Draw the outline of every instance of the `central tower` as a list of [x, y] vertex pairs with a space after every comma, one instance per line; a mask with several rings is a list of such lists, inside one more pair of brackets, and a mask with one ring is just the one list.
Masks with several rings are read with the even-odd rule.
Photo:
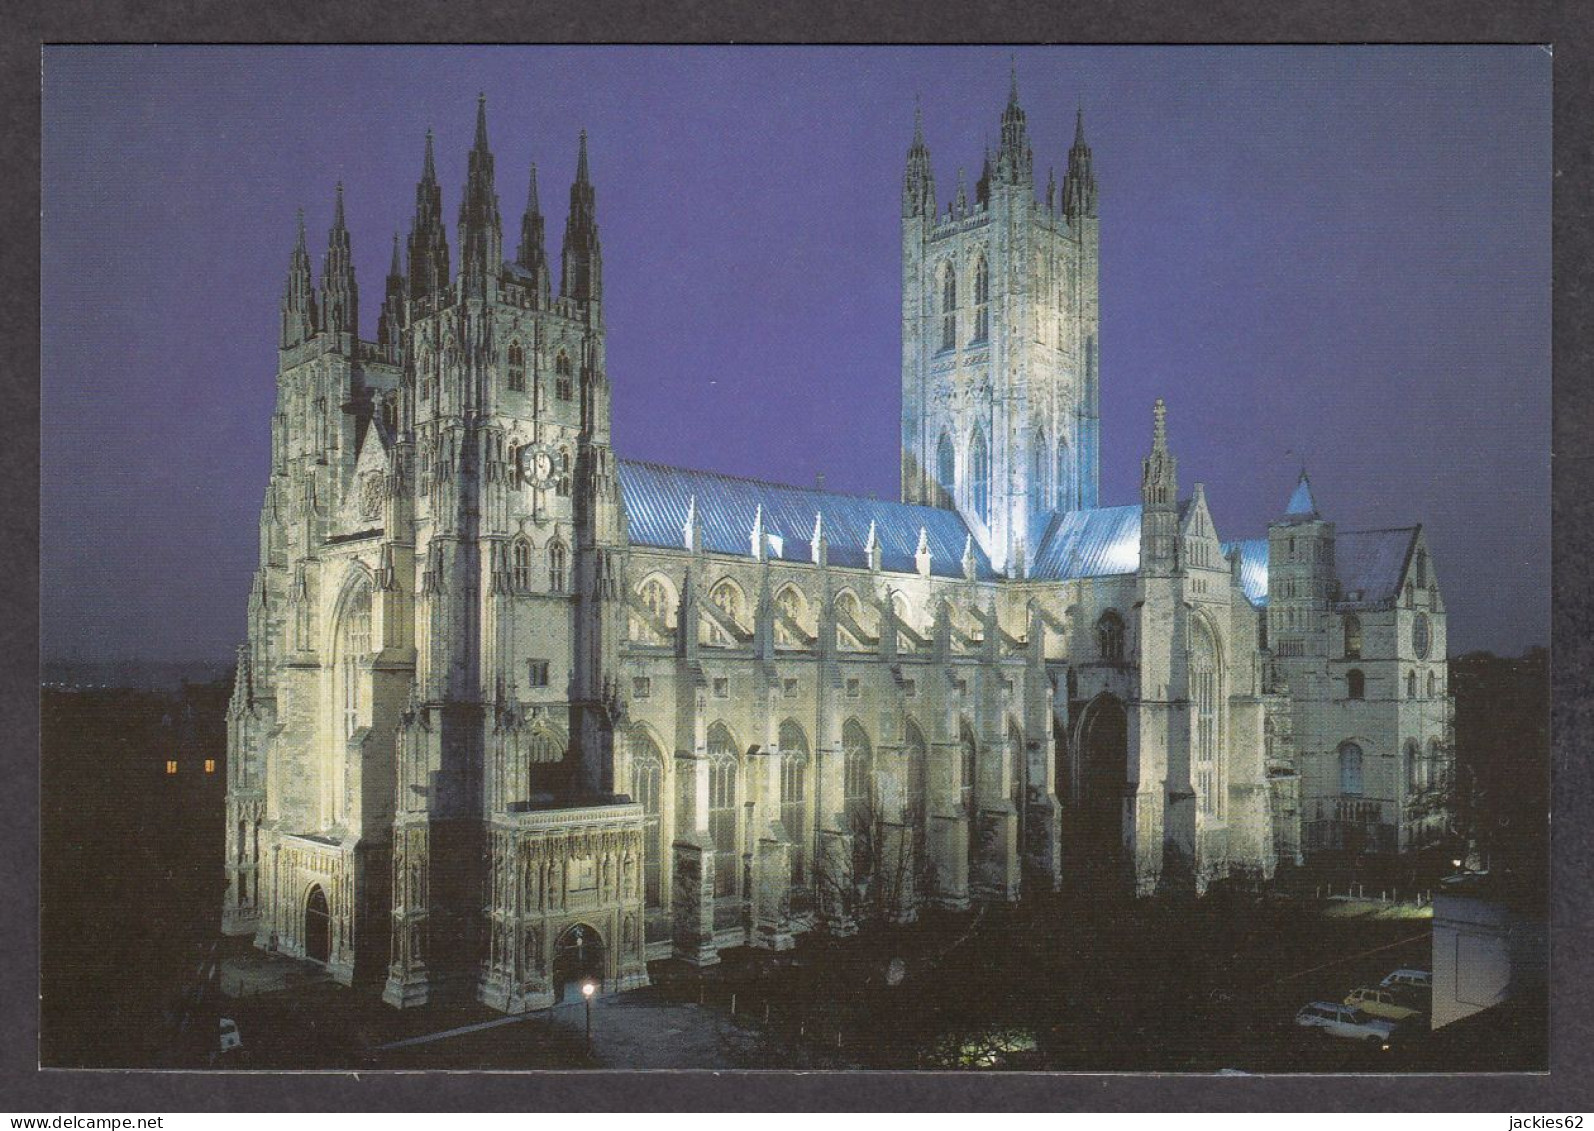
[[931, 160], [919, 119], [908, 155], [902, 198], [902, 500], [957, 509], [999, 571], [1020, 577], [1051, 512], [1097, 505], [1099, 410], [1097, 359], [1099, 233], [1096, 186], [1080, 113], [1060, 195], [1050, 173], [1043, 199], [1036, 196], [1032, 155], [1015, 75], [1001, 120], [1001, 145], [994, 158], [988, 150], [971, 200], [960, 169], [955, 195], [944, 212], [938, 211]]

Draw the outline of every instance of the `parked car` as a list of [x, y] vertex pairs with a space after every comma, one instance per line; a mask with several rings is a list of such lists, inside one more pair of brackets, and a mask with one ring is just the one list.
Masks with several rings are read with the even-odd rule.
[[220, 1037], [219, 1052], [223, 1054], [240, 1049], [242, 1045], [241, 1037], [237, 1024], [233, 1019], [222, 1017], [220, 1021]]
[[1394, 1022], [1372, 1017], [1356, 1007], [1340, 1003], [1318, 1001], [1302, 1007], [1295, 1016], [1295, 1024], [1302, 1027], [1315, 1028], [1326, 1035], [1378, 1045], [1387, 1048], [1395, 1029]]
[[1357, 1008], [1372, 1016], [1399, 1024], [1420, 1016], [1422, 1011], [1408, 1004], [1406, 999], [1392, 990], [1383, 988], [1358, 988], [1345, 997], [1343, 1004]]
[[1381, 981], [1380, 987], [1385, 989], [1404, 990], [1430, 993], [1432, 988], [1432, 971], [1414, 968], [1401, 968], [1392, 972]]

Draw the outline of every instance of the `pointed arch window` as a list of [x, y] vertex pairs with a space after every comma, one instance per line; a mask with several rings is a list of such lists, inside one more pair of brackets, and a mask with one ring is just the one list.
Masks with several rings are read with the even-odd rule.
[[1415, 583], [1417, 588], [1428, 588], [1428, 557], [1426, 551], [1420, 550], [1416, 553], [1415, 570]]
[[1347, 698], [1354, 700], [1361, 700], [1365, 698], [1365, 674], [1359, 669], [1352, 669], [1347, 672]]
[[[742, 591], [732, 579], [726, 578], [716, 584], [710, 592], [710, 600], [731, 624], [740, 627], [744, 603]], [[723, 647], [729, 647], [736, 643], [726, 631], [710, 617], [704, 617], [700, 643]]]
[[1029, 491], [1030, 513], [1038, 513], [1049, 507], [1051, 495], [1050, 480], [1051, 457], [1050, 450], [1043, 428], [1037, 426], [1032, 441]]
[[1072, 474], [1069, 446], [1065, 438], [1060, 437], [1057, 443], [1055, 455], [1055, 483], [1056, 505], [1060, 508], [1069, 505]]
[[[790, 621], [798, 630], [804, 631], [807, 617], [807, 602], [799, 589], [793, 585], [787, 585], [780, 590], [776, 597], [776, 607], [785, 619]], [[781, 618], [777, 618], [774, 631], [775, 644], [779, 647], [802, 647], [806, 642], [798, 638], [793, 629], [788, 627]]]
[[807, 799], [807, 773], [809, 750], [805, 735], [797, 722], [788, 719], [781, 724], [779, 732], [780, 754], [780, 820], [791, 845], [791, 882], [795, 885], [806, 884], [809, 834], [809, 823]]
[[644, 622], [641, 618], [633, 616], [631, 623], [631, 640], [641, 643], [660, 645], [667, 643], [666, 638], [654, 627], [655, 623], [669, 629], [674, 627], [675, 602], [669, 587], [661, 577], [653, 576], [644, 581], [637, 593], [639, 603], [651, 614], [653, 623]]
[[1200, 811], [1206, 817], [1221, 818], [1225, 812], [1224, 797], [1227, 791], [1220, 752], [1220, 733], [1217, 649], [1210, 630], [1197, 618], [1192, 624], [1189, 658], [1189, 684], [1194, 726], [1192, 749]]
[[956, 321], [957, 289], [955, 269], [949, 261], [943, 268], [941, 287], [941, 335], [940, 350], [945, 351], [956, 349]]
[[907, 759], [907, 796], [908, 808], [907, 819], [913, 830], [913, 854], [916, 861], [923, 860], [926, 846], [929, 783], [928, 760], [928, 746], [918, 725], [910, 720], [906, 727], [904, 749]]
[[848, 621], [861, 627], [862, 609], [858, 597], [849, 590], [845, 590], [836, 597], [835, 607], [837, 612], [836, 644], [838, 649], [845, 651], [861, 651], [865, 645], [844, 625]]
[[1407, 740], [1404, 749], [1408, 789], [1413, 792], [1419, 791], [1425, 786], [1421, 754], [1421, 747], [1418, 739], [1412, 738]]
[[662, 907], [661, 863], [666, 845], [663, 829], [663, 795], [664, 767], [663, 756], [656, 743], [640, 727], [632, 734], [632, 800], [643, 808], [643, 885], [646, 908]]
[[966, 721], [961, 728], [960, 739], [960, 800], [965, 812], [971, 812], [974, 800], [977, 765], [977, 748], [973, 733]]
[[507, 352], [506, 365], [507, 383], [509, 390], [523, 392], [525, 388], [525, 365], [524, 352], [519, 342], [511, 342]]
[[1361, 623], [1358, 617], [1353, 614], [1345, 616], [1343, 625], [1344, 635], [1344, 654], [1347, 659], [1357, 659], [1361, 657], [1363, 645], [1363, 633]]
[[1438, 680], [1436, 672], [1430, 671], [1427, 677], [1427, 697], [1432, 698], [1437, 697], [1439, 693], [1438, 688]]
[[549, 591], [555, 593], [567, 592], [568, 574], [568, 551], [561, 541], [555, 540], [550, 545], [548, 550], [549, 572]]
[[1417, 699], [1418, 677], [1416, 670], [1412, 670], [1407, 672], [1406, 683], [1406, 699]]
[[1122, 662], [1125, 654], [1124, 625], [1122, 618], [1115, 610], [1109, 609], [1098, 619], [1096, 630], [1099, 657], [1104, 661], [1114, 663]]
[[955, 455], [953, 443], [947, 432], [943, 431], [937, 444], [936, 465], [936, 479], [940, 489], [939, 505], [946, 507], [951, 506], [955, 483]]
[[971, 343], [981, 343], [987, 341], [989, 334], [989, 269], [985, 258], [982, 254], [976, 261], [974, 281], [974, 325]]
[[872, 799], [872, 746], [861, 724], [856, 720], [848, 720], [843, 729], [842, 741], [844, 754], [844, 806], [847, 828], [856, 837], [866, 834]]
[[1340, 793], [1346, 796], [1361, 796], [1363, 792], [1363, 752], [1360, 746], [1353, 742], [1344, 742], [1338, 749], [1338, 761]]
[[714, 850], [714, 885], [716, 898], [734, 898], [739, 890], [740, 866], [738, 843], [737, 787], [739, 770], [736, 749], [729, 733], [723, 724], [716, 723], [708, 733], [709, 775], [709, 831]]
[[364, 666], [372, 649], [371, 618], [372, 614], [371, 589], [369, 582], [361, 580], [347, 598], [341, 618], [337, 643], [343, 717], [343, 738], [348, 741], [362, 725], [367, 704], [364, 686]]
[[532, 552], [530, 542], [521, 536], [514, 541], [511, 553], [511, 579], [513, 588], [518, 591], [528, 591], [531, 587], [531, 564]]
[[990, 501], [990, 466], [989, 455], [983, 431], [976, 426], [970, 442], [969, 465], [970, 500], [974, 513], [982, 523], [989, 523]]
[[573, 400], [572, 372], [570, 359], [566, 351], [560, 350], [556, 357], [555, 364], [555, 391], [558, 399], [567, 402]]

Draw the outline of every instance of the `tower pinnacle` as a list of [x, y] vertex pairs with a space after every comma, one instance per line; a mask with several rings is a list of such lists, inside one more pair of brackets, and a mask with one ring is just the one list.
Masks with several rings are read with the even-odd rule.
[[484, 291], [490, 279], [495, 281], [502, 265], [501, 242], [501, 223], [494, 183], [494, 159], [488, 144], [485, 94], [478, 99], [475, 139], [468, 156], [468, 173], [458, 219], [461, 254], [460, 271], [468, 292], [477, 293]]
[[914, 135], [908, 151], [903, 187], [902, 214], [904, 219], [916, 217], [935, 218], [936, 206], [933, 172], [928, 148], [924, 141], [922, 125], [922, 111], [916, 101]]
[[545, 238], [545, 222], [540, 210], [537, 169], [534, 161], [531, 166], [526, 208], [522, 219], [521, 234], [516, 261], [519, 266], [532, 274], [539, 295], [546, 299], [550, 289], [550, 280]]
[[323, 329], [334, 335], [344, 334], [358, 335], [358, 289], [352, 262], [350, 238], [345, 221], [342, 184], [338, 181], [335, 194], [334, 218], [323, 263], [321, 308]]
[[590, 181], [588, 162], [586, 130], [580, 132], [576, 178], [570, 189], [570, 201], [561, 259], [561, 295], [584, 302], [601, 301], [601, 249], [595, 212], [595, 191]]
[[1076, 130], [1074, 142], [1069, 152], [1067, 169], [1063, 189], [1063, 208], [1065, 216], [1072, 222], [1082, 218], [1097, 218], [1097, 188], [1092, 169], [1092, 154], [1084, 136], [1082, 107], [1076, 111]]
[[290, 267], [281, 307], [281, 332], [279, 340], [280, 347], [286, 349], [308, 340], [316, 334], [317, 324], [316, 300], [313, 287], [310, 257], [308, 252], [303, 208], [297, 212], [297, 239], [290, 258]]
[[441, 212], [442, 201], [441, 190], [436, 177], [432, 130], [426, 132], [422, 176], [416, 187], [416, 207], [408, 242], [409, 280], [409, 297], [413, 300], [436, 294], [446, 288], [450, 282], [449, 253]]

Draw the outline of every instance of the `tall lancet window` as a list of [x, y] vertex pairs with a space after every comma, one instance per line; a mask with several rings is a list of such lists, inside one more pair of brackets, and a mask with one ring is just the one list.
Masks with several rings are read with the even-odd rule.
[[982, 523], [989, 523], [990, 501], [990, 476], [989, 455], [982, 430], [976, 427], [971, 438], [969, 453], [969, 497], [974, 513]]
[[1060, 437], [1055, 448], [1055, 467], [1056, 505], [1061, 508], [1071, 505], [1071, 495], [1070, 486], [1072, 475], [1070, 452], [1066, 439]]
[[525, 366], [524, 353], [518, 341], [509, 346], [507, 353], [506, 367], [508, 388], [512, 391], [525, 391]]
[[632, 800], [642, 807], [644, 816], [644, 855], [643, 868], [645, 905], [650, 909], [662, 906], [661, 863], [667, 843], [663, 830], [663, 757], [658, 746], [645, 731], [638, 727], [632, 734]]
[[1050, 476], [1051, 456], [1044, 430], [1037, 426], [1032, 442], [1029, 490], [1030, 513], [1037, 513], [1047, 508], [1051, 501]]
[[949, 435], [943, 431], [938, 442], [936, 460], [936, 478], [940, 489], [938, 503], [944, 507], [950, 507], [952, 501], [955, 482], [955, 453], [953, 444]]
[[953, 350], [956, 346], [956, 322], [957, 288], [955, 270], [950, 262], [944, 266], [941, 287], [941, 350]]
[[798, 886], [806, 883], [809, 828], [807, 797], [807, 768], [809, 760], [809, 748], [801, 727], [795, 721], [787, 719], [779, 727], [781, 793], [780, 798], [780, 820], [791, 846], [791, 882]]
[[1195, 620], [1192, 624], [1189, 660], [1189, 687], [1194, 726], [1191, 740], [1196, 788], [1202, 815], [1221, 819], [1225, 810], [1224, 799], [1227, 789], [1220, 751], [1218, 661], [1215, 643], [1209, 630], [1203, 622]]
[[573, 399], [572, 373], [570, 358], [564, 351], [560, 351], [557, 355], [555, 363], [555, 385], [556, 395], [559, 400], [568, 401]]
[[371, 589], [368, 582], [362, 580], [347, 597], [340, 625], [338, 643], [338, 663], [342, 681], [343, 735], [346, 742], [362, 724], [364, 705], [362, 665], [371, 651]]
[[562, 542], [555, 540], [548, 547], [549, 573], [549, 591], [555, 593], [565, 593], [568, 579], [568, 551]]
[[971, 341], [977, 343], [986, 341], [989, 336], [989, 269], [984, 257], [980, 256], [976, 263], [974, 288], [974, 326]]
[[708, 731], [709, 776], [709, 831], [714, 850], [714, 884], [716, 898], [734, 898], [740, 889], [741, 867], [740, 863], [737, 800], [739, 767], [736, 747], [730, 734], [723, 724], [717, 722]]

